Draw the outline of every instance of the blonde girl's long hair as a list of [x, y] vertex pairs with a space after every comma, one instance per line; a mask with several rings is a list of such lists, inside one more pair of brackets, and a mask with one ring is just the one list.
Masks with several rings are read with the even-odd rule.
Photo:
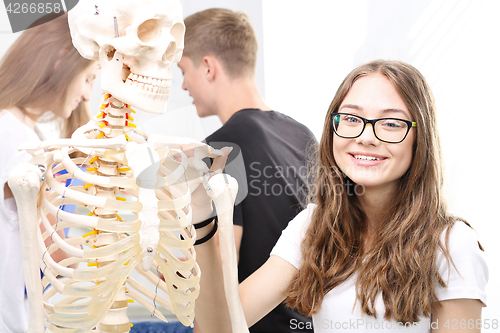
[[[436, 253], [440, 248], [450, 264], [450, 257], [445, 245], [441, 243], [440, 236], [447, 227], [452, 225], [457, 218], [449, 214], [442, 193], [443, 182], [440, 144], [437, 130], [434, 98], [424, 77], [413, 66], [397, 61], [378, 60], [363, 65], [353, 70], [341, 84], [328, 110], [319, 149], [312, 202], [317, 205], [312, 216], [306, 235], [301, 245], [303, 264], [289, 288], [287, 303], [308, 317], [318, 311], [326, 294], [357, 272], [356, 288], [357, 294], [356, 302], [360, 303], [362, 312], [377, 317], [375, 306], [376, 297], [381, 294], [385, 308], [384, 319], [405, 322], [417, 322], [420, 316], [430, 316], [433, 303], [437, 301], [435, 289], [437, 285], [446, 286], [436, 266]], [[355, 81], [360, 78], [375, 73], [383, 74], [393, 83], [418, 125], [411, 166], [399, 180], [398, 189], [386, 207], [379, 232], [371, 248], [363, 249], [362, 233], [366, 216], [362, 210], [356, 195], [349, 195], [347, 189], [350, 182], [337, 167], [333, 153], [334, 134], [330, 115], [336, 112]], [[445, 235], [447, 240], [450, 227]]]
[[[55, 15], [43, 17], [49, 22], [25, 30], [9, 49], [0, 63], [0, 110], [15, 106], [22, 110], [26, 107], [36, 108], [54, 104], [54, 100], [59, 100], [62, 108], [66, 99], [67, 89], [75, 77], [90, 65], [91, 61], [83, 58], [73, 46], [69, 30], [67, 13], [58, 17]], [[86, 103], [80, 103], [71, 119], [80, 122], [80, 126], [85, 121], [82, 117], [88, 117], [88, 107]], [[66, 121], [67, 133], [71, 131], [71, 124]], [[57, 115], [61, 110], [51, 110]]]

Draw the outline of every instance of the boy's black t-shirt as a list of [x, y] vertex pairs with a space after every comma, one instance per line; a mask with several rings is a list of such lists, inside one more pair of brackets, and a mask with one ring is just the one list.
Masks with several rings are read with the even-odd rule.
[[[295, 216], [302, 210], [307, 194], [306, 180], [308, 172], [307, 163], [307, 154], [317, 142], [313, 134], [308, 128], [287, 116], [275, 111], [262, 111], [258, 109], [244, 109], [235, 113], [222, 127], [207, 138], [206, 142], [214, 148], [233, 147], [226, 164], [225, 172], [237, 179], [239, 187], [234, 214], [234, 224], [244, 227], [239, 256], [238, 274], [240, 283], [264, 264], [282, 231]], [[312, 323], [310, 319], [281, 304], [250, 329], [251, 332], [311, 332]]]

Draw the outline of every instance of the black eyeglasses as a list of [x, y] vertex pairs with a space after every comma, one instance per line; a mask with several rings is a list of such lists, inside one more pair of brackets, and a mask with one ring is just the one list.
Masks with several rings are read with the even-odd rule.
[[367, 124], [371, 124], [376, 138], [382, 142], [391, 143], [400, 143], [406, 138], [411, 128], [417, 126], [416, 122], [397, 118], [366, 119], [357, 115], [342, 113], [335, 113], [331, 115], [334, 131], [339, 137], [346, 138], [356, 138], [361, 136]]

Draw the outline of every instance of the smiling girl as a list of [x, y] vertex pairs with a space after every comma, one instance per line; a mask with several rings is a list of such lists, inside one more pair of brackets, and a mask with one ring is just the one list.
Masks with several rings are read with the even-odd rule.
[[[486, 303], [485, 287], [488, 277], [488, 271], [474, 230], [464, 221], [448, 212], [443, 195], [443, 181], [440, 144], [437, 130], [435, 105], [431, 91], [423, 76], [413, 67], [402, 62], [377, 60], [354, 69], [341, 84], [329, 108], [320, 144], [316, 171], [315, 192], [310, 205], [293, 220], [283, 232], [266, 263], [240, 285], [240, 296], [247, 321], [250, 326], [283, 300], [303, 314], [313, 318], [315, 332], [401, 331], [424, 332], [479, 332], [481, 327], [481, 309]], [[220, 319], [227, 314], [221, 311], [224, 298], [218, 292], [218, 271], [211, 268], [218, 264], [213, 240], [197, 246], [198, 259], [207, 288], [201, 292], [196, 317], [203, 332], [222, 332]], [[199, 230], [199, 239], [212, 229], [208, 226]], [[347, 191], [353, 185], [364, 190]], [[221, 302], [219, 307], [213, 307], [214, 300]]]

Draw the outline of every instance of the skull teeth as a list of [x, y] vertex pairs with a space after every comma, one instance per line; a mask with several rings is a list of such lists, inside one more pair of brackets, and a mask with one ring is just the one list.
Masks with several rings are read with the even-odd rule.
[[151, 85], [161, 87], [168, 87], [170, 80], [158, 78], [155, 78], [144, 76], [139, 75], [131, 73], [128, 77], [128, 80], [130, 80]]
[[125, 84], [133, 86], [146, 91], [158, 94], [167, 94], [169, 89], [171, 85], [171, 81], [163, 79], [144, 76], [139, 75], [131, 73], [126, 80]]

